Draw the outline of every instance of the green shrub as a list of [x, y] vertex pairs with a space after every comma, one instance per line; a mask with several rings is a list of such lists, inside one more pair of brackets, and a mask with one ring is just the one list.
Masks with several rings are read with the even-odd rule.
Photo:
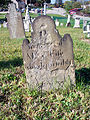
[[87, 5], [90, 4], [90, 1], [83, 2], [85, 3], [83, 4]]
[[81, 11], [85, 14], [90, 14], [90, 6], [87, 6], [86, 9], [84, 9]]
[[54, 6], [56, 5], [53, 4], [49, 5], [49, 7], [54, 8]]
[[68, 11], [72, 9], [72, 4], [74, 4], [70, 1], [66, 1], [64, 4], [64, 9], [65, 7], [66, 11]]
[[72, 8], [81, 8], [81, 3], [79, 2], [75, 2], [72, 4]]
[[68, 11], [74, 8], [81, 8], [81, 4], [82, 3], [78, 2], [66, 1], [64, 4], [64, 9], [65, 7], [66, 11]]

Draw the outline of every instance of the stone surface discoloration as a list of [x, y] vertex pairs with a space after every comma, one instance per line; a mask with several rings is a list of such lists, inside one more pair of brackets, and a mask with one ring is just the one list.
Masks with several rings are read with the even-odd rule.
[[23, 24], [21, 12], [17, 12], [16, 9], [16, 7], [14, 3], [10, 3], [12, 4], [9, 4], [9, 13], [7, 15], [8, 27], [10, 35], [10, 38], [25, 38], [24, 25]]
[[46, 90], [47, 91], [51, 89], [63, 87], [65, 81], [69, 82], [68, 81], [68, 79], [70, 80], [73, 85], [75, 82], [75, 72], [74, 68], [73, 49], [73, 45], [72, 40], [69, 34], [64, 35], [63, 39], [62, 37], [61, 37], [56, 29], [55, 23], [54, 22], [50, 17], [46, 16], [40, 16], [35, 19], [32, 26], [33, 30], [32, 37], [32, 39], [30, 43], [29, 42], [26, 38], [23, 42], [22, 48], [23, 54], [23, 58], [25, 69], [27, 82], [31, 88], [42, 88], [42, 90]]

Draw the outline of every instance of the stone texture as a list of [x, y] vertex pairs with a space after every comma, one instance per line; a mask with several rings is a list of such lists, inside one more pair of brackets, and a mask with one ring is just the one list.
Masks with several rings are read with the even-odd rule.
[[17, 12], [16, 9], [16, 7], [14, 3], [10, 3], [12, 4], [9, 4], [9, 13], [7, 15], [8, 27], [10, 35], [10, 38], [25, 38], [24, 25], [23, 24], [21, 12]]
[[64, 83], [69, 83], [74, 85], [75, 83], [75, 71], [74, 67], [73, 50], [73, 45], [72, 40], [69, 34], [65, 34], [63, 38], [61, 37], [56, 29], [56, 27], [54, 21], [48, 16], [38, 16], [34, 21], [32, 25], [33, 30], [31, 43], [26, 39], [24, 40], [22, 45], [23, 59], [25, 70], [27, 82], [30, 88], [38, 88], [47, 91], [55, 88], [59, 89], [58, 88], [64, 87]]
[[16, 0], [11, 0], [16, 6], [16, 8], [20, 8], [18, 6], [18, 1]]

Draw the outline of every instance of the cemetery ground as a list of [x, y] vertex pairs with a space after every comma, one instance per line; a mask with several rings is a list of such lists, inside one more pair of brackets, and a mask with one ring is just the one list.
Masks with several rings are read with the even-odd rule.
[[[5, 28], [1, 28], [0, 31], [0, 120], [89, 120], [90, 100], [89, 102], [90, 97], [89, 93], [90, 87], [89, 88], [90, 81], [89, 83], [90, 77], [90, 63], [89, 65], [90, 59], [90, 44], [89, 44], [80, 40], [85, 38], [84, 37], [82, 29], [68, 28], [62, 27], [58, 27], [59, 32], [62, 36], [66, 33], [70, 34], [73, 40], [74, 58], [76, 70], [75, 69], [76, 75], [76, 86], [74, 87], [68, 87], [68, 85], [67, 85], [65, 90], [58, 89], [58, 90], [47, 92], [42, 93], [41, 91], [33, 90], [28, 89], [26, 85], [26, 81], [23, 62], [22, 55], [22, 51], [21, 47], [22, 45], [23, 39], [10, 39], [8, 30]], [[30, 37], [30, 33], [26, 33], [26, 37], [30, 40], [29, 35]]]

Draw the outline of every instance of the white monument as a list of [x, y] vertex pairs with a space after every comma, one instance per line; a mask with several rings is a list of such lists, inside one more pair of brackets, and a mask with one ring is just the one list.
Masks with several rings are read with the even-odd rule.
[[75, 18], [75, 21], [74, 28], [80, 28], [80, 18]]
[[4, 21], [3, 24], [3, 28], [7, 28], [7, 22]]
[[63, 23], [60, 23], [60, 26], [63, 26]]
[[59, 27], [59, 21], [56, 19], [55, 23], [57, 27], [58, 25]]
[[87, 26], [83, 25], [83, 32], [84, 34], [87, 33], [87, 37], [90, 38], [90, 22], [87, 24], [85, 25]]
[[30, 23], [30, 18], [28, 6], [27, 5], [26, 11], [25, 20], [28, 20]]
[[83, 34], [86, 30], [87, 32], [87, 20], [83, 20]]
[[87, 26], [87, 33], [88, 33], [87, 37], [90, 38], [90, 21], [89, 24]]
[[46, 7], [47, 3], [44, 3], [44, 15], [46, 15]]
[[29, 27], [30, 21], [30, 17], [28, 7], [27, 5], [25, 18], [23, 21], [24, 23], [24, 28], [26, 32], [29, 32]]
[[2, 27], [0, 23], [0, 29]]
[[23, 20], [24, 24], [24, 26], [25, 32], [29, 32], [29, 22], [27, 20]]
[[68, 13], [68, 16], [66, 26], [68, 27], [70, 24], [70, 17], [71, 17]]

